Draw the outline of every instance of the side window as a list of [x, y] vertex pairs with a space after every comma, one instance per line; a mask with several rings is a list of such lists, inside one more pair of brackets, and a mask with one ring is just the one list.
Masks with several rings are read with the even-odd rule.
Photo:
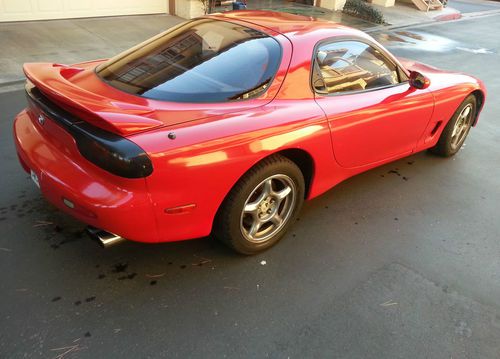
[[397, 66], [387, 60], [381, 52], [368, 44], [357, 41], [343, 41], [324, 44], [317, 49], [313, 71], [313, 85], [318, 93], [336, 93], [365, 90], [388, 86], [396, 84], [400, 82]]

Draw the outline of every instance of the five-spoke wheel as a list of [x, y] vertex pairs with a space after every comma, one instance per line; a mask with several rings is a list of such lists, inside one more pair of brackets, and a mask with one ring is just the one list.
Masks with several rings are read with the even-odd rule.
[[459, 147], [463, 144], [472, 124], [473, 117], [473, 107], [472, 103], [468, 103], [461, 111], [454, 126], [451, 137], [451, 146], [454, 150]]
[[274, 155], [260, 162], [244, 175], [231, 191], [222, 205], [215, 222], [214, 231], [215, 236], [223, 241], [239, 252], [245, 254], [253, 254], [261, 251], [275, 244], [284, 234], [298, 213], [303, 203], [305, 187], [303, 174], [296, 164], [289, 159], [279, 155]]
[[244, 236], [251, 242], [261, 242], [271, 237], [280, 230], [284, 223], [286, 223], [289, 217], [293, 211], [296, 200], [296, 185], [290, 177], [282, 174], [270, 176], [257, 185], [245, 202], [241, 216], [241, 230]]

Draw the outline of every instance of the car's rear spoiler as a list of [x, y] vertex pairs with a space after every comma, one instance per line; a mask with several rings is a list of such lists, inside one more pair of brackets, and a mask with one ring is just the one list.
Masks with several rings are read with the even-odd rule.
[[126, 136], [138, 132], [161, 126], [164, 123], [151, 117], [153, 110], [146, 106], [123, 103], [115, 99], [107, 98], [77, 86], [71, 82], [71, 78], [83, 71], [92, 71], [81, 68], [49, 63], [26, 63], [23, 67], [26, 77], [46, 96], [66, 110], [72, 113], [87, 122], [104, 130]]

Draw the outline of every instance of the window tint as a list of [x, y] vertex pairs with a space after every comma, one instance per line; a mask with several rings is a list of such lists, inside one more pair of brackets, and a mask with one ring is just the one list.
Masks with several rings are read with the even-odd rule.
[[245, 99], [257, 96], [268, 88], [278, 68], [281, 58], [281, 48], [276, 40], [256, 30], [232, 23], [208, 19], [200, 19], [192, 21], [168, 31], [130, 50], [111, 59], [97, 68], [97, 74], [113, 86], [123, 91], [153, 99], [180, 102], [220, 102]]
[[344, 41], [326, 44], [319, 47], [316, 54], [316, 59], [313, 72], [313, 84], [318, 92], [329, 93], [336, 93], [371, 89], [393, 85], [399, 83], [399, 79], [397, 66], [388, 61], [378, 50], [365, 43], [354, 41]]

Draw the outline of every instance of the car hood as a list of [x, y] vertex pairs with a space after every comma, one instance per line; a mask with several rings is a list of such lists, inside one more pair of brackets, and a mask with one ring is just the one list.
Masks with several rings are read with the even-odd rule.
[[144, 98], [139, 96], [128, 94], [112, 87], [99, 78], [93, 69], [104, 60], [75, 64], [67, 65], [48, 63], [26, 63], [23, 68], [27, 78], [46, 96], [52, 101], [66, 110], [78, 116], [83, 120], [105, 130], [125, 136], [161, 127], [173, 127], [187, 122], [219, 116], [244, 109], [262, 105], [262, 102], [251, 100], [246, 101], [220, 104], [199, 104], [166, 102]]

